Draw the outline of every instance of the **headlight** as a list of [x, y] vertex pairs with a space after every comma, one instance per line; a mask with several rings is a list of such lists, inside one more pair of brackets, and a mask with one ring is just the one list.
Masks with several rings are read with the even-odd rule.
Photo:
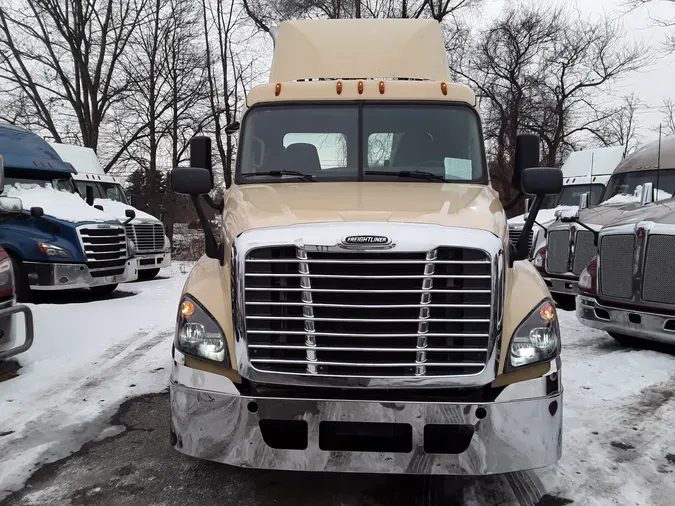
[[55, 257], [71, 259], [72, 257], [69, 251], [62, 247], [47, 243], [38, 243], [38, 247], [42, 253], [50, 257]]
[[560, 353], [560, 334], [556, 311], [552, 301], [546, 300], [537, 307], [521, 324], [513, 335], [509, 348], [508, 368], [512, 369], [520, 367], [550, 361]]
[[226, 349], [227, 345], [222, 331], [216, 321], [190, 296], [185, 296], [179, 306], [175, 343], [176, 348], [185, 354], [218, 362], [223, 362], [228, 356]]
[[171, 246], [171, 244], [169, 239], [165, 234], [164, 236], [164, 250], [166, 251], [170, 250]]
[[128, 255], [131, 256], [135, 256], [136, 252], [136, 248], [134, 242], [130, 239], [127, 236], [127, 245]]
[[535, 253], [533, 258], [532, 263], [538, 270], [543, 271], [546, 261], [547, 246], [544, 246]]

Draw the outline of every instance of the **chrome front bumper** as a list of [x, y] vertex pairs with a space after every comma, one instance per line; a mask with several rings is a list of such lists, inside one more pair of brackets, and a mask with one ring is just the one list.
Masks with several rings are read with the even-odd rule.
[[542, 276], [542, 277], [548, 288], [551, 293], [554, 293], [568, 295], [576, 295], [576, 291], [578, 283], [578, 278], [558, 278], [547, 276]]
[[[562, 388], [559, 363], [553, 362], [550, 372], [544, 377], [507, 386], [494, 402], [477, 403], [307, 399], [242, 396], [231, 381], [223, 376], [190, 368], [180, 364], [178, 357], [173, 366], [170, 389], [172, 443], [177, 451], [190, 456], [242, 467], [307, 471], [457, 475], [488, 475], [544, 467], [555, 463], [562, 454]], [[340, 433], [349, 432], [354, 425], [348, 422], [360, 422], [379, 436], [389, 431], [401, 446], [394, 451], [384, 451], [380, 448], [364, 450], [340, 446]], [[372, 434], [361, 443], [372, 444]], [[298, 446], [288, 445], [290, 440], [296, 441]], [[464, 449], [457, 448], [464, 439]]]
[[675, 316], [658, 314], [637, 309], [630, 309], [620, 308], [603, 305], [593, 298], [579, 295], [576, 299], [576, 314], [579, 321], [589, 327], [609, 332], [613, 332], [639, 338], [675, 344], [675, 331], [666, 328], [675, 328]]
[[125, 270], [122, 274], [97, 277], [92, 276], [88, 267], [84, 264], [67, 264], [49, 263], [23, 262], [27, 273], [29, 285], [32, 290], [49, 290], [76, 289], [123, 283], [133, 281], [138, 278], [138, 262], [136, 258], [126, 260]]
[[136, 257], [138, 260], [138, 269], [143, 270], [170, 267], [171, 263], [171, 255], [170, 251], [168, 251], [163, 253], [137, 254]]

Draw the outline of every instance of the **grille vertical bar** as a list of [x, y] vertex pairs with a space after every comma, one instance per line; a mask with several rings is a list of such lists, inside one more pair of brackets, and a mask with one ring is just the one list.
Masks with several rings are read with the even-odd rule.
[[[430, 316], [431, 290], [433, 287], [433, 278], [431, 277], [435, 271], [435, 264], [431, 263], [424, 264], [424, 272], [425, 276], [422, 283], [422, 292], [420, 302], [421, 305], [419, 313], [420, 322], [418, 324], [418, 329], [416, 362], [415, 375], [420, 376], [426, 374], [426, 367], [424, 364], [427, 358], [425, 350], [428, 344], [426, 335], [429, 329], [429, 325], [428, 320]], [[431, 261], [436, 260], [437, 254], [437, 250], [432, 250], [426, 254], [426, 260]]]
[[306, 351], [307, 368], [307, 372], [311, 374], [317, 374], [318, 370], [316, 365], [317, 359], [315, 332], [313, 301], [311, 289], [311, 283], [307, 252], [300, 248], [296, 248], [296, 257], [299, 259], [298, 268], [299, 273], [306, 275], [300, 278], [300, 283], [302, 288], [307, 288], [309, 291], [303, 291], [301, 297], [304, 304], [302, 309], [305, 319], [304, 323]]

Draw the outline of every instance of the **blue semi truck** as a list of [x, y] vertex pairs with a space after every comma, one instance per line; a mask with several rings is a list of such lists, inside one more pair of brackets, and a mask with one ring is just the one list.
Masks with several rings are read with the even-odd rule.
[[[3, 158], [5, 175], [2, 196], [19, 198], [22, 203], [22, 212], [4, 224], [0, 230], [0, 246], [8, 252], [14, 269], [16, 294], [19, 301], [28, 301], [35, 290], [61, 290], [87, 288], [99, 296], [115, 291], [117, 284], [138, 279], [138, 267], [133, 243], [127, 238], [124, 225], [113, 216], [89, 205], [79, 197], [71, 175], [77, 172], [63, 161], [44, 139], [24, 129], [9, 125], [0, 125], [0, 154]], [[131, 209], [126, 216], [131, 221], [135, 214]]]

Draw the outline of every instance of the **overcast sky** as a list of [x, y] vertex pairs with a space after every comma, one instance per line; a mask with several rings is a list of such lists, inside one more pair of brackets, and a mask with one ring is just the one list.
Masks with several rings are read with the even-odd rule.
[[[627, 14], [626, 0], [537, 0], [538, 5], [566, 5], [578, 8], [582, 15], [597, 18], [607, 15], [622, 22], [628, 40], [641, 41], [646, 45], [650, 53], [655, 54], [661, 47], [669, 30], [675, 36], [675, 27], [668, 29], [655, 26], [654, 19], [675, 19], [675, 1], [667, 0], [653, 0], [646, 5]], [[628, 95], [633, 91], [645, 104], [637, 115], [643, 143], [658, 139], [658, 133], [651, 129], [657, 129], [662, 116], [659, 110], [664, 98], [675, 98], [675, 56], [663, 56], [651, 66], [624, 79], [613, 90], [617, 97]], [[500, 10], [511, 3], [509, 0], [487, 0], [486, 9], [480, 13], [482, 19], [489, 19], [499, 14]]]

